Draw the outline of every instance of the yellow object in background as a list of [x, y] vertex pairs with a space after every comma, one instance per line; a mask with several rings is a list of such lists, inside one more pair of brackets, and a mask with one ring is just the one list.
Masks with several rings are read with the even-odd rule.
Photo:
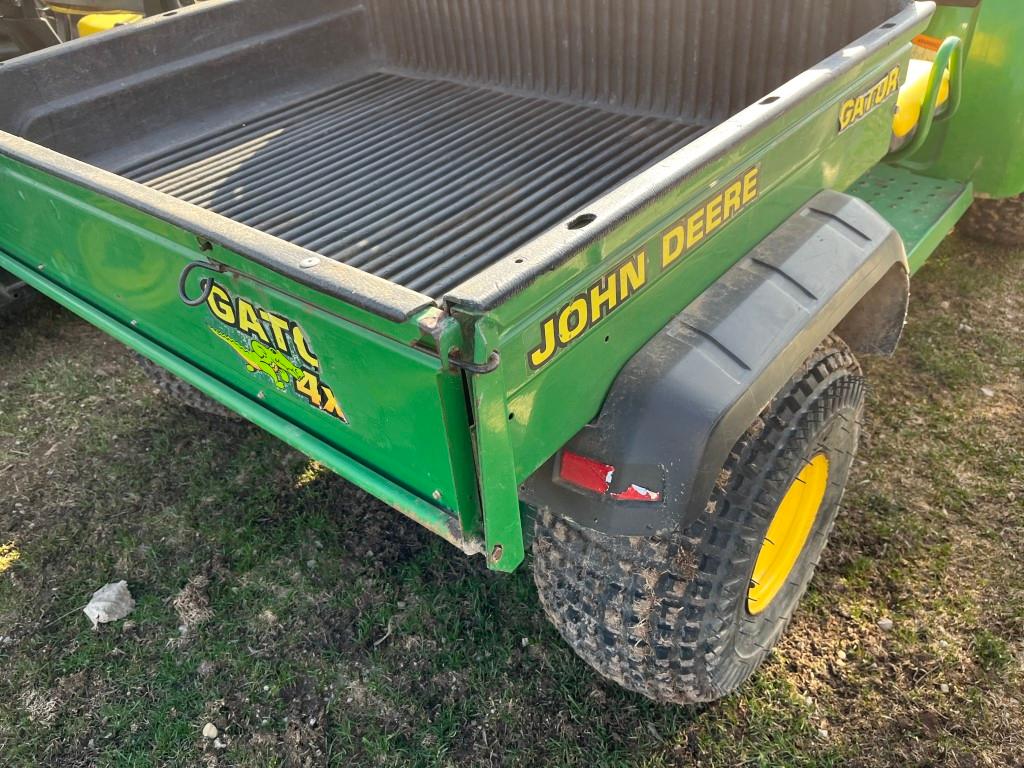
[[[931, 61], [920, 59], [910, 59], [907, 78], [899, 93], [897, 111], [893, 125], [893, 133], [899, 139], [907, 137], [914, 131], [920, 119], [929, 79], [933, 66]], [[944, 73], [943, 80], [936, 105], [937, 111], [941, 112], [941, 108], [948, 102], [950, 91], [950, 73], [948, 69]]]
[[82, 16], [77, 23], [79, 37], [85, 37], [120, 26], [138, 21], [144, 17], [140, 14], [129, 12], [111, 12], [107, 13], [94, 13]]

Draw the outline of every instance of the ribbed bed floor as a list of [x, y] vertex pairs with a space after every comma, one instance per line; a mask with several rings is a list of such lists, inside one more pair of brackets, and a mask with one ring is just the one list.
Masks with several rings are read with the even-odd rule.
[[653, 162], [696, 138], [707, 128], [661, 118], [640, 117], [443, 81], [375, 73], [266, 114], [258, 119], [201, 138], [119, 172], [128, 177], [272, 235], [437, 298]]

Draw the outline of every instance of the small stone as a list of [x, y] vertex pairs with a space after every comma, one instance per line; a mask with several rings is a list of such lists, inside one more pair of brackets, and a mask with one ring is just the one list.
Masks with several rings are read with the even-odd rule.
[[526, 636], [521, 639], [521, 644], [524, 648], [528, 646], [529, 644], [529, 640]]
[[841, 649], [837, 651], [837, 658], [840, 660], [845, 661], [847, 657], [847, 654]]
[[940, 685], [940, 691], [944, 694], [945, 694], [949, 693], [950, 689], [949, 685], [944, 683]]
[[818, 733], [819, 737], [824, 740], [827, 740], [829, 736], [828, 730], [823, 728], [819, 728]]
[[214, 738], [213, 745], [215, 749], [222, 749], [226, 748], [226, 744], [218, 738]]
[[988, 387], [982, 387], [980, 391], [981, 391], [982, 395], [987, 398], [991, 398], [995, 396], [995, 391]]
[[203, 727], [202, 734], [205, 739], [212, 740], [217, 739], [219, 732], [217, 728], [212, 722], [209, 722]]
[[878, 620], [877, 625], [882, 632], [888, 632], [892, 631], [894, 627], [894, 623], [892, 619], [887, 617], [885, 617]]
[[943, 310], [948, 310], [950, 307], [950, 303], [947, 299], [946, 301], [942, 301], [940, 305]]

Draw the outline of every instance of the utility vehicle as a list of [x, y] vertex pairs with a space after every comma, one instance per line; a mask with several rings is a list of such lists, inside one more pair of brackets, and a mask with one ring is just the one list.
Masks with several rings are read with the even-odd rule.
[[154, 376], [183, 400], [243, 416], [497, 570], [514, 571], [529, 552], [543, 607], [566, 641], [602, 675], [658, 701], [690, 702], [720, 698], [749, 676], [782, 633], [823, 552], [857, 450], [865, 387], [856, 356], [893, 353], [905, 322], [911, 276], [979, 196], [975, 230], [1019, 242], [1024, 165], [1024, 19], [1015, 0], [474, 0], [213, 0], [0, 65], [0, 268], [98, 326], [147, 360]]

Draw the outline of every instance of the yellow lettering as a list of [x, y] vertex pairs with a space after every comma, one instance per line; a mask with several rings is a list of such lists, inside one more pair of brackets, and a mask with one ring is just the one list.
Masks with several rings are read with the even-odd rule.
[[887, 92], [886, 89], [888, 80], [885, 80], [878, 83], [872, 91], [872, 96], [871, 101], [873, 107], [881, 103], [885, 97]]
[[262, 325], [258, 320], [255, 309], [247, 301], [240, 299], [238, 302], [238, 328], [243, 331], [257, 336], [267, 344], [271, 343], [270, 339]]
[[642, 288], [646, 283], [646, 266], [647, 256], [645, 251], [640, 251], [619, 268], [620, 302], [625, 301]]
[[666, 267], [675, 261], [683, 254], [686, 243], [685, 240], [685, 232], [683, 227], [677, 226], [670, 230], [663, 236], [662, 251], [662, 265]]
[[320, 363], [309, 348], [301, 328], [296, 324], [292, 324], [292, 335], [296, 350], [301, 358], [314, 368], [320, 368]]
[[694, 248], [704, 237], [704, 209], [692, 213], [687, 222], [687, 242], [686, 246], [687, 250]]
[[338, 418], [348, 424], [347, 418], [337, 402], [336, 398], [331, 388], [325, 385], [322, 387], [324, 395], [324, 403], [322, 407], [324, 411]]
[[320, 407], [322, 403], [319, 381], [313, 373], [306, 372], [304, 376], [299, 380], [295, 382], [295, 386], [296, 390], [307, 398], [315, 407]]
[[723, 217], [727, 220], [732, 218], [742, 207], [742, 183], [738, 182], [733, 184], [725, 191], [724, 198]]
[[588, 315], [589, 307], [586, 300], [582, 297], [576, 299], [560, 313], [558, 321], [558, 339], [560, 344], [566, 345], [582, 334], [588, 325]]
[[618, 282], [616, 274], [612, 274], [604, 278], [590, 289], [590, 312], [592, 321], [596, 322], [615, 309], [618, 303]]
[[895, 67], [889, 73], [866, 92], [859, 97], [849, 99], [842, 104], [839, 118], [840, 132], [844, 131], [879, 107], [886, 99], [899, 89], [901, 71], [900, 67]]
[[900, 68], [896, 66], [889, 75], [886, 96], [890, 95], [898, 90], [900, 78]]
[[230, 296], [226, 291], [217, 284], [213, 284], [208, 298], [207, 303], [211, 312], [216, 318], [229, 325], [235, 325], [235, 315]]
[[743, 207], [745, 207], [756, 199], [759, 194], [759, 167], [753, 167], [744, 176], [742, 184], [743, 189], [742, 200]]
[[708, 205], [706, 211], [706, 219], [707, 223], [706, 230], [707, 234], [709, 235], [718, 229], [723, 223], [722, 217], [723, 195], [717, 195]]
[[555, 319], [553, 316], [546, 319], [542, 325], [542, 344], [530, 352], [529, 362], [533, 368], [540, 368], [553, 356], [557, 349], [555, 338]]
[[647, 280], [647, 251], [641, 250], [590, 286], [586, 293], [576, 297], [556, 314], [547, 318], [542, 322], [540, 332], [542, 342], [528, 353], [528, 362], [532, 369], [538, 369], [550, 361], [560, 349], [568, 345], [610, 314], [620, 305], [643, 287]]
[[289, 323], [288, 321], [261, 308], [259, 312], [260, 317], [270, 325], [274, 336], [274, 343], [278, 350], [287, 354], [290, 351], [286, 334], [289, 328]]
[[843, 104], [840, 116], [840, 122], [841, 130], [845, 130], [852, 124], [853, 120], [856, 102], [853, 100], [849, 100]]

